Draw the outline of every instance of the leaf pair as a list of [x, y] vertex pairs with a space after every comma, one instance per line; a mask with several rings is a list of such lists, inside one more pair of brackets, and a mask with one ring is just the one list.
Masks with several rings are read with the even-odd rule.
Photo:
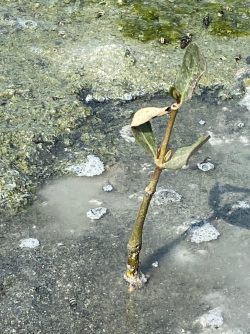
[[[205, 61], [199, 50], [198, 46], [195, 44], [190, 44], [186, 49], [182, 65], [176, 77], [175, 86], [170, 88], [170, 95], [177, 101], [178, 107], [186, 100], [190, 99], [196, 85], [206, 68]], [[153, 155], [154, 159], [157, 159], [157, 146], [150, 122], [153, 118], [165, 115], [172, 109], [169, 107], [164, 108], [148, 107], [139, 110], [135, 113], [131, 125], [134, 136], [137, 142], [148, 152]], [[197, 148], [201, 146], [209, 138], [201, 137], [197, 142], [190, 146], [177, 150], [173, 157], [165, 164], [169, 167], [165, 168], [177, 169], [182, 167], [175, 167], [177, 166], [183, 166], [183, 162], [187, 163], [189, 158]]]
[[167, 114], [168, 112], [167, 108], [166, 108], [147, 107], [139, 110], [136, 112], [131, 123], [132, 131], [137, 142], [139, 144], [155, 158], [156, 158], [157, 152], [157, 146], [151, 125], [150, 120], [156, 117], [162, 116]]

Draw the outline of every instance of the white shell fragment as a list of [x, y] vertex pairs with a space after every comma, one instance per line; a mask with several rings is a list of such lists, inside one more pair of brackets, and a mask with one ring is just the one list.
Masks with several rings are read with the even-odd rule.
[[159, 188], [159, 190], [155, 193], [153, 201], [156, 205], [164, 205], [168, 203], [173, 203], [180, 202], [182, 198], [182, 196], [175, 191], [171, 189], [163, 188]]
[[244, 201], [237, 201], [237, 203], [232, 206], [233, 211], [234, 210], [241, 209], [250, 209], [250, 204], [248, 202]]
[[93, 220], [98, 220], [104, 216], [107, 212], [107, 208], [103, 207], [99, 207], [91, 209], [86, 213], [87, 217]]
[[92, 102], [93, 100], [93, 95], [92, 94], [88, 94], [85, 99], [86, 103]]
[[119, 131], [121, 136], [126, 142], [130, 143], [134, 143], [135, 141], [135, 139], [132, 132], [131, 127], [130, 125], [125, 125], [127, 126], [121, 127], [123, 128]]
[[210, 224], [207, 220], [196, 220], [194, 221], [193, 221], [191, 226], [189, 232], [191, 235], [191, 242], [196, 243], [198, 244], [202, 242], [206, 242], [210, 241], [215, 240], [220, 236], [220, 234], [215, 227]]
[[97, 157], [93, 155], [88, 155], [87, 157], [87, 161], [83, 163], [76, 165], [69, 166], [67, 169], [67, 171], [69, 171], [77, 175], [78, 176], [88, 176], [90, 177], [102, 174], [104, 171], [104, 165], [102, 161]]
[[218, 308], [215, 308], [202, 315], [198, 320], [199, 323], [205, 328], [207, 327], [218, 328], [222, 326], [224, 321], [223, 320], [222, 311], [220, 307], [216, 307]]
[[107, 192], [111, 192], [113, 190], [113, 186], [110, 184], [105, 185], [103, 187], [103, 191]]
[[152, 263], [152, 267], [157, 268], [159, 265], [158, 261], [156, 261]]
[[25, 239], [22, 239], [19, 245], [20, 248], [28, 248], [32, 249], [38, 247], [40, 244], [39, 240], [35, 238], [29, 238]]
[[207, 172], [214, 169], [214, 164], [208, 161], [209, 162], [198, 163], [197, 165], [198, 169], [199, 169], [204, 172]]
[[239, 128], [243, 128], [245, 125], [245, 123], [244, 123], [240, 121], [240, 122], [237, 123], [237, 127]]
[[207, 123], [203, 120], [200, 120], [198, 123], [201, 125], [205, 125]]

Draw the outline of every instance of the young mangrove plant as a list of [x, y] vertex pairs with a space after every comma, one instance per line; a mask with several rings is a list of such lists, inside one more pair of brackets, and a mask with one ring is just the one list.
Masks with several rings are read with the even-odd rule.
[[[176, 78], [174, 86], [170, 88], [170, 95], [176, 101], [170, 106], [161, 108], [151, 107], [140, 109], [134, 115], [131, 125], [132, 131], [138, 144], [142, 146], [146, 151], [150, 153], [154, 161], [155, 167], [152, 177], [148, 185], [145, 189], [144, 194], [127, 247], [128, 251], [127, 269], [124, 278], [129, 284], [131, 288], [141, 288], [148, 278], [140, 271], [140, 266], [139, 257], [142, 246], [142, 238], [144, 222], [147, 214], [150, 202], [156, 190], [157, 184], [162, 171], [170, 169], [176, 170], [182, 168], [187, 165], [191, 155], [209, 139], [209, 135], [203, 135], [193, 144], [189, 146], [180, 148], [174, 152], [170, 149], [169, 144], [172, 131], [176, 118], [178, 112], [184, 101], [190, 99], [197, 83], [206, 69], [206, 63], [197, 45], [192, 42], [186, 49], [182, 64]], [[162, 140], [161, 145], [157, 147], [150, 121], [154, 118], [164, 115], [167, 119], [167, 124], [164, 136]]]

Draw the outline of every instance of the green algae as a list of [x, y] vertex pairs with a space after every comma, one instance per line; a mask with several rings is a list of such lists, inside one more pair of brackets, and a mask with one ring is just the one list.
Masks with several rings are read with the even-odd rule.
[[199, 34], [201, 31], [206, 29], [203, 24], [203, 19], [207, 14], [212, 18], [211, 23], [207, 30], [207, 32], [217, 36], [230, 37], [250, 35], [250, 18], [249, 1], [229, 1], [208, 3], [205, 1], [187, 1], [184, 3], [180, 1], [169, 2], [155, 1], [153, 7], [148, 3], [141, 1], [127, 1], [122, 5], [123, 11], [122, 17], [118, 23], [124, 36], [134, 38], [144, 42], [157, 39], [164, 38], [170, 42], [175, 42], [179, 40], [181, 36], [187, 33]]

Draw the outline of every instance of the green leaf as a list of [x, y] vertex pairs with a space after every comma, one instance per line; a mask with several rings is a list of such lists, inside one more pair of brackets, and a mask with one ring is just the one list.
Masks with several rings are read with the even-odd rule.
[[151, 154], [152, 154], [154, 158], [156, 158], [157, 152], [157, 148], [154, 135], [152, 129], [150, 122], [146, 122], [136, 127], [132, 127], [132, 131], [135, 138], [138, 144], [140, 145], [147, 151]]
[[189, 158], [211, 137], [208, 135], [204, 135], [199, 138], [195, 143], [189, 146], [180, 148], [175, 152], [170, 160], [164, 164], [164, 168], [169, 169], [174, 169], [174, 170], [183, 168], [184, 166], [188, 164]]
[[196, 85], [205, 71], [206, 69], [206, 63], [204, 58], [200, 52], [198, 46], [192, 43], [187, 46], [182, 65], [177, 75], [175, 83], [175, 88], [181, 95], [181, 102], [182, 102], [191, 98]]

